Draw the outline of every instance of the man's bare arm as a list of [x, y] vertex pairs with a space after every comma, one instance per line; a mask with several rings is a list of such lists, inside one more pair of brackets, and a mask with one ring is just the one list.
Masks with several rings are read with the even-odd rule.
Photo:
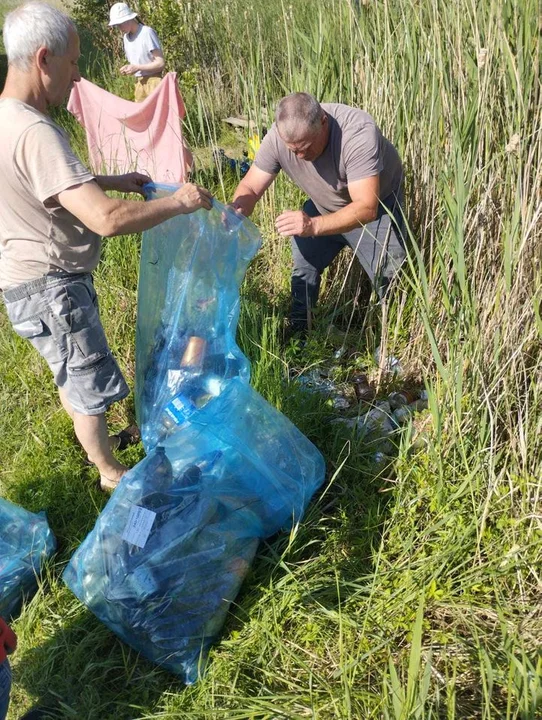
[[312, 218], [302, 211], [286, 211], [279, 216], [276, 221], [276, 226], [279, 233], [285, 236], [296, 235], [304, 237], [343, 234], [375, 220], [378, 214], [379, 196], [379, 175], [349, 183], [348, 188], [352, 202], [336, 212]]
[[253, 164], [246, 175], [240, 182], [234, 194], [231, 204], [236, 210], [242, 213], [245, 217], [249, 217], [252, 213], [256, 204], [276, 178], [276, 174], [267, 173]]
[[106, 237], [144, 231], [162, 222], [180, 214], [187, 214], [202, 208], [209, 210], [212, 205], [212, 196], [207, 190], [191, 183], [186, 183], [170, 196], [154, 200], [146, 203], [108, 197], [94, 180], [73, 187], [58, 194], [57, 198], [59, 203], [81, 221], [86, 227], [100, 235]]

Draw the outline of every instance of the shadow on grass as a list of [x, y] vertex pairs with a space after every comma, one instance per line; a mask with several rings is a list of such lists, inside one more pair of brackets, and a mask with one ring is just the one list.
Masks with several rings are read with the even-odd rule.
[[[48, 640], [14, 656], [14, 680], [17, 688], [21, 688], [34, 700], [33, 705], [50, 709], [51, 717], [82, 720], [132, 720], [146, 714], [153, 714], [164, 691], [180, 692], [184, 687], [170, 675], [148, 662], [120, 641], [89, 612], [81, 608], [73, 608], [77, 618], [68, 620]], [[18, 698], [16, 689], [13, 700], [15, 708]]]

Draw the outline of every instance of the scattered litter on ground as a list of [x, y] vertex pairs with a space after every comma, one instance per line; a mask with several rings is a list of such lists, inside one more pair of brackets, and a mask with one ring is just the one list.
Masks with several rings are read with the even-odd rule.
[[247, 154], [243, 152], [243, 158], [242, 160], [235, 158], [229, 157], [222, 148], [214, 148], [213, 155], [216, 165], [224, 169], [228, 169], [237, 174], [242, 178], [248, 171], [252, 163]]
[[385, 356], [385, 361], [383, 366], [381, 365], [382, 361], [381, 354], [381, 348], [382, 347], [378, 346], [374, 354], [374, 359], [378, 366], [385, 372], [398, 377], [402, 376], [404, 373], [403, 368], [399, 360], [394, 355], [390, 355]]
[[337, 364], [329, 367], [317, 367], [300, 373], [294, 370], [290, 374], [290, 380], [305, 392], [322, 394], [333, 409], [341, 413], [330, 420], [330, 425], [343, 428], [374, 452], [373, 461], [375, 468], [385, 467], [391, 463], [396, 455], [399, 443], [405, 432], [410, 432], [411, 449], [421, 449], [427, 446], [427, 415], [421, 425], [416, 420], [428, 407], [428, 395], [425, 389], [418, 387], [406, 387], [392, 391], [386, 397], [378, 398], [376, 387], [367, 374], [359, 372], [352, 374], [345, 383], [333, 379], [340, 375], [341, 369]]
[[343, 383], [337, 383], [329, 377], [332, 370], [314, 368], [304, 373], [291, 372], [290, 379], [303, 389], [312, 393], [319, 393], [327, 397], [334, 409], [341, 410], [349, 408], [353, 403], [353, 399], [347, 386]]
[[408, 405], [404, 405], [394, 410], [393, 415], [394, 420], [398, 425], [402, 425], [408, 422], [415, 414], [427, 409], [428, 405], [427, 401], [423, 399], [420, 399]]

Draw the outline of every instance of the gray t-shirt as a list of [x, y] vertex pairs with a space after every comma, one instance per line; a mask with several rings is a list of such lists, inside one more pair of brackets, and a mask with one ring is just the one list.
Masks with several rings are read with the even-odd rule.
[[[140, 25], [138, 30], [135, 35], [125, 34], [123, 38], [125, 54], [127, 59], [130, 64], [141, 65], [145, 65], [150, 63], [155, 59], [152, 53], [153, 50], [162, 50], [157, 34], [153, 29], [145, 25]], [[135, 73], [135, 77], [143, 77], [151, 75], [156, 75], [156, 71], [139, 71]]]
[[365, 111], [342, 104], [325, 104], [321, 106], [327, 114], [330, 132], [328, 143], [322, 154], [313, 162], [298, 159], [282, 140], [274, 123], [264, 139], [254, 161], [255, 165], [262, 170], [275, 175], [282, 169], [313, 201], [322, 214], [333, 213], [352, 202], [347, 187], [349, 183], [376, 175], [380, 175], [380, 199], [384, 199], [399, 189], [403, 178], [403, 170], [397, 150], [382, 134], [372, 117]]

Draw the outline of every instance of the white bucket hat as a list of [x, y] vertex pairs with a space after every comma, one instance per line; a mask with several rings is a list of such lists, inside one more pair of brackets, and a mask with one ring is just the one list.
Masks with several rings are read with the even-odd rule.
[[113, 5], [110, 10], [110, 19], [109, 26], [117, 25], [133, 19], [137, 17], [137, 13], [132, 10], [126, 3], [122, 2], [118, 2]]

